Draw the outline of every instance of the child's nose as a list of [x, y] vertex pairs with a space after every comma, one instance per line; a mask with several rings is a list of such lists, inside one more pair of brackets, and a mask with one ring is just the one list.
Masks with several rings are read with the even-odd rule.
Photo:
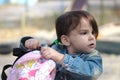
[[95, 36], [92, 34], [89, 35], [89, 40], [94, 40]]

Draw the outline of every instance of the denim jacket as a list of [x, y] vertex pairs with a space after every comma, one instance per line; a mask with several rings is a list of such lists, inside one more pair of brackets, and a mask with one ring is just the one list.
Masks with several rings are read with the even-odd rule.
[[54, 80], [97, 80], [97, 79], [101, 74], [103, 69], [102, 66], [102, 59], [99, 52], [96, 50], [95, 50], [91, 53], [87, 54], [89, 53], [80, 52], [76, 54], [78, 55], [71, 55], [67, 53], [67, 49], [61, 45], [53, 45], [52, 48], [53, 48], [61, 53], [65, 55], [63, 62], [62, 66], [61, 64], [60, 66], [58, 63], [57, 68], [58, 71], [57, 72], [56, 79]]
[[[57, 66], [57, 71], [56, 75], [55, 80], [97, 80], [98, 78], [101, 74], [103, 70], [102, 65], [102, 59], [100, 53], [101, 52], [99, 52], [96, 50], [95, 49], [92, 53], [88, 53], [80, 52], [76, 54], [78, 55], [71, 55], [67, 53], [67, 51], [66, 47], [63, 46], [58, 44], [57, 46], [56, 44], [52, 46], [52, 48], [65, 55], [62, 65], [60, 65], [57, 63], [56, 62]], [[20, 48], [24, 50], [26, 50], [26, 48], [24, 46], [25, 40], [32, 38], [33, 37], [25, 37], [21, 39]]]

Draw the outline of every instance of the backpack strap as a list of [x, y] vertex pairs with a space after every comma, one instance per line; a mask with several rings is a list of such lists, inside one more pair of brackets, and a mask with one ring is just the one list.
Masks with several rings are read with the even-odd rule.
[[7, 76], [5, 72], [5, 70], [9, 68], [10, 67], [12, 67], [12, 65], [8, 64], [4, 66], [2, 71], [1, 78], [3, 80], [7, 80]]
[[13, 67], [13, 66], [18, 59], [26, 53], [19, 48], [14, 48], [13, 51], [13, 56], [17, 56], [17, 57], [12, 65], [10, 64], [5, 65], [2, 70], [1, 77], [2, 80], [7, 80], [7, 76], [5, 72], [5, 70], [6, 70], [11, 67]]

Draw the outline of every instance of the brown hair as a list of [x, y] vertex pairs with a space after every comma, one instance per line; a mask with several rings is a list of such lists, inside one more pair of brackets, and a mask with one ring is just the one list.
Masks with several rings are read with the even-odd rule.
[[79, 23], [79, 21], [80, 23], [83, 18], [87, 20], [88, 20], [89, 23], [93, 29], [93, 31], [95, 35], [96, 39], [98, 35], [98, 27], [96, 22], [93, 16], [86, 11], [81, 10], [79, 11], [73, 11], [67, 12], [63, 14], [57, 18], [55, 28], [56, 28], [56, 32], [58, 40], [59, 41], [61, 42], [61, 37], [62, 35], [66, 35], [70, 33], [70, 31], [76, 28]]

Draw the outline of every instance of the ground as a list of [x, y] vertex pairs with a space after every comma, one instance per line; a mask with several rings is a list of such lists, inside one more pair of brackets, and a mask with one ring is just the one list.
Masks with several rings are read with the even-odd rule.
[[103, 62], [103, 73], [98, 80], [119, 80], [120, 78], [120, 55], [116, 55], [110, 54], [112, 55], [106, 54], [102, 54]]

